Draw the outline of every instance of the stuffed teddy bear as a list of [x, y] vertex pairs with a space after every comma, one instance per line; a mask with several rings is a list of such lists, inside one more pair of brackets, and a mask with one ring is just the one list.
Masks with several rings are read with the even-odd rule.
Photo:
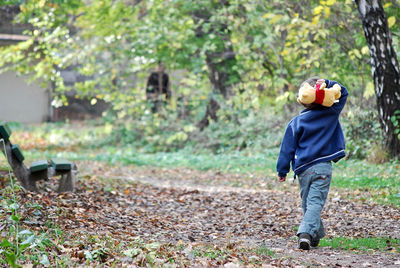
[[341, 89], [340, 85], [336, 84], [332, 88], [327, 88], [325, 83], [318, 85], [314, 88], [310, 84], [306, 83], [299, 89], [299, 94], [297, 100], [300, 104], [306, 104], [317, 103], [322, 105], [326, 107], [330, 107], [340, 98], [341, 94]]

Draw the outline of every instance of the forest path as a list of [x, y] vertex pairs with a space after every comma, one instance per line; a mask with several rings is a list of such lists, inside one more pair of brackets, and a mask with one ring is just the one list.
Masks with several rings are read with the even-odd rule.
[[[280, 184], [274, 180], [237, 174], [224, 174], [213, 171], [202, 172], [181, 168], [170, 169], [150, 168], [113, 167], [87, 164], [80, 174], [88, 177], [88, 182], [78, 182], [76, 193], [63, 195], [58, 201], [57, 206], [62, 208], [63, 216], [58, 222], [68, 231], [74, 232], [78, 230], [99, 235], [116, 235], [122, 237], [133, 236], [163, 243], [201, 244], [255, 247], [263, 245], [276, 253], [269, 265], [278, 266], [316, 266], [323, 265], [339, 267], [400, 267], [400, 255], [389, 244], [385, 252], [374, 250], [356, 252], [324, 247], [319, 247], [306, 252], [296, 249], [295, 230], [302, 218], [297, 182]], [[348, 193], [331, 190], [327, 203], [323, 211], [323, 219], [326, 227], [327, 237], [383, 237], [400, 238], [400, 209], [376, 204], [366, 204], [344, 198]], [[99, 180], [105, 184], [99, 186]]]

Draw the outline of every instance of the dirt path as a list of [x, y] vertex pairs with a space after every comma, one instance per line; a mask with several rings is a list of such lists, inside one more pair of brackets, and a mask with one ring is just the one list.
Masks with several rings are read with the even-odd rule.
[[[102, 166], [82, 171], [84, 177], [86, 171], [88, 182], [79, 182], [77, 193], [57, 196], [51, 193], [37, 197], [40, 202], [57, 202], [57, 222], [69, 232], [86, 232], [98, 235], [120, 235], [122, 240], [130, 236], [170, 243], [225, 245], [238, 245], [252, 247], [263, 245], [277, 253], [268, 263], [273, 266], [318, 266], [325, 265], [331, 267], [400, 267], [400, 255], [388, 245], [387, 251], [381, 252], [372, 250], [359, 253], [325, 247], [320, 247], [306, 252], [296, 249], [295, 229], [301, 220], [301, 210], [296, 184], [279, 185], [263, 178], [252, 178], [242, 175], [232, 175], [215, 172], [201, 172], [184, 169], [165, 170], [161, 169], [131, 169], [126, 167], [114, 169]], [[327, 237], [388, 237], [400, 239], [400, 209], [391, 207], [350, 201], [341, 197], [345, 194], [332, 191], [323, 212], [323, 219], [327, 230]], [[98, 181], [99, 177], [116, 178], [111, 185], [99, 185]], [[240, 183], [243, 187], [231, 187]], [[98, 177], [88, 176], [95, 173]]]

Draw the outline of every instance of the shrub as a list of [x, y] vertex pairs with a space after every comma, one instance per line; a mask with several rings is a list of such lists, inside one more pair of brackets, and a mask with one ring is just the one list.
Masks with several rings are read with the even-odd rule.
[[269, 111], [256, 112], [252, 110], [242, 111], [236, 110], [220, 109], [218, 116], [218, 122], [211, 121], [209, 126], [201, 132], [196, 125], [200, 116], [193, 116], [182, 118], [176, 112], [170, 111], [158, 114], [145, 113], [141, 116], [127, 120], [116, 120], [108, 123], [112, 128], [110, 135], [103, 143], [106, 144], [113, 144], [130, 145], [143, 152], [149, 153], [160, 152], [175, 152], [185, 148], [191, 148], [197, 151], [205, 151], [215, 153], [229, 152], [239, 150], [257, 150], [278, 147], [280, 143], [283, 130], [283, 117]]
[[[365, 110], [357, 109], [349, 111], [343, 119], [343, 124], [346, 140], [346, 145], [348, 156], [348, 158], [353, 158], [362, 159], [369, 158], [370, 160], [374, 159], [381, 161], [386, 158], [384, 155], [382, 134], [377, 113], [375, 110]], [[374, 156], [370, 155], [374, 153]]]

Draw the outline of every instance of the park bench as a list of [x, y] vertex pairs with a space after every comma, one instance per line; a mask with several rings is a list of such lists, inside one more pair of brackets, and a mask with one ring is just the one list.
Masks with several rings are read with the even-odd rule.
[[37, 181], [42, 180], [48, 180], [48, 179], [56, 176], [60, 176], [60, 181], [58, 191], [59, 192], [73, 191], [77, 172], [77, 168], [75, 164], [67, 160], [58, 158], [50, 159], [50, 161], [44, 160], [40, 160], [32, 162], [29, 168], [24, 164], [25, 158], [18, 144], [12, 144], [10, 140], [12, 132], [7, 123], [0, 123], [0, 147], [13, 171], [14, 176], [18, 179], [24, 189], [31, 191], [38, 191], [36, 184]]

